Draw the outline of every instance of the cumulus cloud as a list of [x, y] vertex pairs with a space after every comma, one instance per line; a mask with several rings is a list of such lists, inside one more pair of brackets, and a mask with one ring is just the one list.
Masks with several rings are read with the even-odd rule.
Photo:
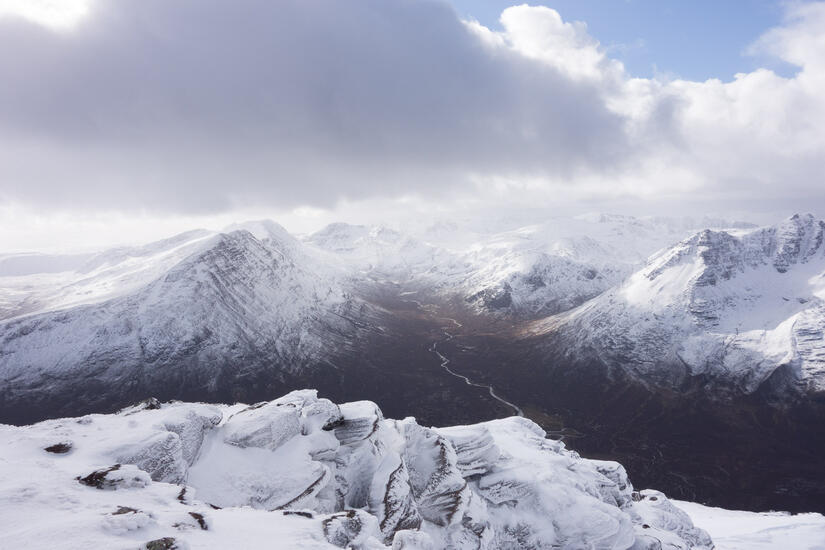
[[210, 2], [195, 0], [119, 0], [92, 3], [84, 20], [61, 32], [18, 18], [0, 17], [0, 202], [48, 207], [137, 208], [189, 213], [226, 211], [251, 205], [330, 207], [339, 201], [410, 195], [434, 197], [488, 194], [499, 199], [515, 190], [531, 198], [556, 196], [560, 188], [569, 197], [634, 197], [682, 199], [697, 193], [732, 202], [791, 194], [801, 200], [821, 195], [819, 177], [825, 152], [825, 4], [792, 5], [782, 26], [767, 33], [753, 47], [801, 67], [791, 79], [763, 70], [735, 76], [731, 82], [637, 79], [610, 57], [582, 23], [565, 22], [554, 9], [520, 6], [503, 11], [500, 32], [460, 19], [448, 4], [434, 0], [306, 0]]
[[822, 172], [825, 164], [825, 64], [825, 3], [789, 5], [784, 25], [765, 34], [753, 47], [800, 67], [792, 78], [784, 78], [766, 69], [738, 75], [730, 82], [711, 80], [704, 82], [673, 81], [664, 86], [657, 92], [679, 98], [680, 104], [675, 122], [684, 143], [685, 155], [672, 159], [691, 172], [710, 190], [721, 195], [749, 195], [769, 199], [786, 196], [822, 199]]
[[592, 83], [600, 88], [603, 105], [625, 121], [623, 140], [630, 153], [625, 162], [606, 171], [594, 171], [569, 182], [590, 196], [634, 196], [651, 199], [694, 200], [699, 194], [709, 203], [722, 200], [728, 205], [762, 205], [784, 201], [783, 207], [808, 208], [825, 206], [821, 176], [825, 163], [825, 26], [825, 3], [787, 4], [784, 23], [761, 37], [752, 47], [752, 52], [769, 54], [800, 67], [793, 77], [785, 78], [765, 69], [735, 75], [731, 81], [709, 80], [702, 82], [632, 78], [620, 63], [610, 58], [582, 24], [565, 23], [556, 12], [547, 8], [522, 6], [505, 9], [501, 19], [503, 30], [497, 33], [476, 26], [476, 32], [486, 36], [485, 43], [507, 48], [554, 67], [576, 81]]

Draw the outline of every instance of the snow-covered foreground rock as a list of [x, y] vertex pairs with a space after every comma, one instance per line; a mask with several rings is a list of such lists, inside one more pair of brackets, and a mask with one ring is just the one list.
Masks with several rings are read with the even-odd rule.
[[687, 515], [656, 491], [634, 492], [621, 464], [583, 459], [524, 418], [514, 417], [475, 425], [438, 429], [419, 426], [414, 419], [390, 420], [370, 401], [337, 405], [307, 390], [291, 393], [275, 401], [253, 405], [217, 406], [200, 404], [148, 402], [113, 414], [51, 420], [25, 427], [0, 426], [0, 531], [4, 547], [15, 548], [358, 548], [429, 549], [451, 548], [690, 549], [713, 548], [707, 533], [694, 527]]
[[717, 550], [771, 550], [782, 549], [805, 550], [825, 550], [825, 515], [814, 513], [792, 515], [779, 512], [759, 513], [728, 510], [703, 506], [699, 504], [687, 502], [677, 502], [678, 506], [687, 512], [696, 525], [708, 531], [712, 536]]

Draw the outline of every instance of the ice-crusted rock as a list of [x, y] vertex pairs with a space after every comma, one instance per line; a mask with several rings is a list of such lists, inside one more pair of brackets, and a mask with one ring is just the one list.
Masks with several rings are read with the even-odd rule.
[[403, 530], [416, 529], [421, 525], [422, 519], [412, 492], [409, 474], [404, 460], [396, 452], [386, 456], [373, 475], [369, 509], [379, 520], [379, 527], [385, 541], [391, 541], [397, 531]]
[[329, 490], [334, 495], [335, 507], [362, 508], [384, 497], [375, 495], [377, 490], [372, 481], [382, 463], [391, 451], [391, 446], [397, 446], [397, 435], [385, 427], [381, 411], [374, 403], [366, 401], [353, 402], [340, 405], [342, 417], [331, 432], [340, 444], [330, 465], [334, 469], [335, 487]]
[[382, 413], [375, 404], [367, 401], [360, 401], [342, 405], [340, 408], [342, 416], [340, 422], [334, 428], [334, 433], [337, 439], [344, 445], [350, 445], [359, 441], [365, 440], [376, 432], [383, 417]]
[[396, 425], [405, 438], [404, 460], [408, 466], [410, 487], [422, 518], [438, 526], [445, 527], [460, 519], [469, 498], [467, 484], [457, 466], [457, 458], [455, 450], [446, 438], [442, 437], [434, 430], [420, 426], [410, 418]]
[[181, 446], [181, 455], [187, 465], [191, 465], [197, 456], [207, 432], [218, 425], [223, 420], [223, 414], [216, 408], [205, 404], [196, 408], [178, 408], [174, 410], [180, 414], [165, 416], [163, 426], [168, 430], [178, 435]]
[[349, 510], [345, 512], [336, 513], [323, 520], [323, 526], [324, 534], [330, 543], [341, 548], [358, 548], [366, 543], [376, 530], [377, 518], [361, 510]]
[[391, 546], [392, 550], [435, 550], [434, 542], [430, 536], [425, 532], [412, 530], [402, 530], [395, 533]]
[[[712, 548], [713, 544], [708, 534], [702, 530], [694, 528], [689, 516], [683, 511], [671, 503], [661, 492], [653, 490], [644, 490], [639, 493], [633, 511], [642, 519], [641, 524], [636, 523], [637, 537], [646, 542], [651, 539], [660, 541], [661, 548], [688, 549], [698, 547]], [[657, 548], [654, 541], [652, 548]]]
[[[319, 507], [315, 498], [330, 480], [331, 472], [327, 466], [310, 458], [303, 441], [293, 441], [294, 445], [287, 443], [280, 446], [273, 451], [265, 447], [239, 447], [225, 442], [218, 431], [209, 438], [200, 457], [189, 470], [187, 484], [195, 489], [197, 497], [219, 507], [247, 506], [267, 510], [290, 508], [303, 509]], [[225, 427], [232, 423], [231, 418]]]
[[627, 507], [632, 501], [632, 486], [628, 480], [627, 474], [624, 467], [616, 461], [587, 460], [587, 463], [595, 468], [595, 470], [604, 476], [604, 482], [599, 484], [599, 490], [602, 500], [606, 502], [612, 503], [621, 508]]
[[276, 401], [283, 404], [290, 403], [297, 404], [301, 408], [302, 432], [306, 434], [319, 429], [326, 431], [330, 431], [341, 425], [344, 420], [343, 413], [338, 405], [327, 399], [317, 397], [317, 390], [302, 390], [293, 392]]
[[457, 458], [456, 466], [465, 478], [486, 473], [491, 469], [493, 464], [499, 459], [501, 453], [494, 441], [488, 429], [482, 424], [471, 429], [467, 427], [449, 428], [442, 428], [435, 430], [441, 435], [446, 437], [456, 452]]
[[[528, 420], [520, 417], [487, 423], [500, 447], [507, 450], [491, 472], [476, 481], [477, 490], [498, 513], [491, 513], [494, 533], [494, 547], [533, 548], [572, 547], [577, 543], [583, 548], [629, 548], [635, 539], [631, 517], [612, 502], [605, 502], [602, 498], [601, 486], [609, 482], [594, 465], [563, 449], [562, 445], [544, 438], [544, 432]], [[554, 518], [550, 524], [540, 518]]]
[[116, 459], [120, 462], [134, 464], [149, 474], [153, 480], [171, 483], [180, 483], [185, 477], [187, 464], [183, 457], [183, 448], [179, 435], [172, 432], [157, 432], [144, 440], [128, 446], [119, 451]]
[[[129, 418], [133, 434], [123, 444], [113, 445], [111, 454], [117, 462], [134, 464], [151, 475], [152, 480], [173, 483], [181, 483], [185, 478], [189, 467], [194, 461], [201, 447], [206, 433], [220, 423], [222, 416], [221, 410], [209, 405], [172, 403], [163, 405], [154, 399], [123, 410], [120, 414]], [[135, 415], [142, 412], [139, 423]], [[137, 434], [145, 434], [142, 438]]]
[[[0, 505], [7, 499], [38, 507], [38, 529], [85, 499], [85, 508], [95, 509], [93, 539], [99, 548], [129, 546], [123, 541], [175, 539], [176, 544], [212, 548], [226, 547], [225, 533], [273, 532], [260, 539], [290, 547], [417, 550], [572, 549], [585, 548], [611, 550], [668, 548], [710, 550], [712, 541], [658, 491], [634, 492], [623, 468], [615, 462], [586, 460], [550, 438], [532, 421], [518, 417], [465, 426], [436, 429], [420, 426], [414, 419], [388, 420], [371, 401], [337, 405], [305, 390], [257, 406], [215, 406], [175, 403], [83, 418], [83, 422], [58, 419], [27, 427], [0, 426], [0, 461], [16, 483], [36, 483], [40, 476], [46, 478], [53, 509], [35, 493], [1, 480]], [[72, 440], [72, 454], [64, 457], [43, 452], [44, 442]], [[131, 456], [134, 462], [100, 468], [112, 455]], [[192, 442], [189, 462], [184, 456], [184, 439]], [[83, 485], [106, 489], [139, 489], [93, 492]], [[13, 545], [22, 540], [12, 531], [9, 539]], [[25, 448], [40, 458], [31, 462]], [[226, 529], [227, 521], [244, 527]], [[155, 482], [137, 464], [150, 470]]]
[[224, 428], [224, 442], [239, 447], [254, 447], [275, 450], [285, 442], [299, 434], [301, 430], [299, 407], [292, 403], [282, 403], [274, 402], [255, 405], [241, 411], [233, 416]]

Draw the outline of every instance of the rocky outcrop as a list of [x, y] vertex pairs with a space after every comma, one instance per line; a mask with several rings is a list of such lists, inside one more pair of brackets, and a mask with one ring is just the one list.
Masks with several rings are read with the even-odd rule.
[[222, 518], [240, 519], [260, 512], [300, 534], [338, 547], [414, 549], [579, 548], [609, 549], [654, 548], [656, 539], [680, 548], [710, 549], [710, 539], [660, 493], [645, 492], [635, 497], [623, 468], [617, 463], [585, 460], [550, 438], [533, 422], [517, 417], [468, 426], [437, 429], [423, 427], [413, 419], [387, 420], [375, 404], [365, 401], [337, 405], [306, 390], [291, 393], [277, 400], [252, 406], [219, 407], [179, 403], [129, 408], [117, 414], [52, 421], [28, 427], [0, 426], [0, 440], [16, 441], [14, 447], [30, 445], [43, 457], [41, 441], [65, 438], [75, 442], [70, 461], [54, 455], [49, 465], [0, 456], [10, 471], [56, 466], [69, 469], [102, 462], [113, 456], [132, 457], [132, 464], [120, 463], [76, 477], [83, 486], [117, 491], [119, 501], [101, 500], [102, 535], [111, 547], [117, 537], [152, 539], [151, 545], [175, 544], [182, 548], [196, 532], [199, 547], [220, 536]]

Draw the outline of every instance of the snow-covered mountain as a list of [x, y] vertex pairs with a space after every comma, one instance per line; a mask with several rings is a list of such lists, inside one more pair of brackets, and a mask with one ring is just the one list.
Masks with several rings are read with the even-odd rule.
[[561, 339], [568, 355], [587, 358], [633, 375], [640, 383], [678, 388], [688, 380], [700, 378], [707, 384], [749, 394], [770, 380], [775, 384], [788, 384], [804, 391], [825, 392], [825, 222], [810, 215], [796, 215], [775, 226], [741, 231], [703, 231], [653, 256], [646, 266], [609, 291], [571, 311], [541, 321], [534, 330]]
[[[159, 277], [177, 263], [202, 248], [214, 234], [206, 231], [196, 230], [143, 246], [111, 249], [83, 258], [82, 262], [66, 262], [63, 256], [53, 256], [35, 265], [28, 262], [30, 269], [22, 271], [7, 270], [0, 279], [0, 320], [97, 303], [132, 292]], [[29, 254], [22, 259], [36, 257]], [[49, 266], [59, 266], [56, 271]]]
[[89, 404], [118, 402], [118, 398], [144, 392], [159, 394], [160, 390], [229, 389], [232, 380], [265, 372], [283, 380], [310, 365], [318, 365], [342, 347], [356, 329], [349, 319], [361, 317], [363, 303], [349, 293], [335, 264], [317, 256], [272, 222], [218, 233], [196, 231], [141, 248], [109, 251], [91, 259], [78, 271], [46, 276], [28, 286], [17, 278], [3, 286], [4, 320], [0, 321], [0, 409], [35, 408], [58, 395]]
[[427, 274], [439, 274], [432, 281], [441, 284], [453, 274], [462, 272], [463, 266], [457, 265], [459, 258], [448, 249], [421, 240], [397, 230], [384, 226], [369, 226], [334, 223], [306, 237], [305, 242], [342, 259], [358, 277], [379, 280], [387, 278], [403, 281], [416, 280]]
[[305, 241], [341, 258], [363, 274], [376, 279], [386, 278], [424, 287], [447, 297], [457, 297], [479, 313], [492, 313], [518, 318], [538, 318], [571, 309], [619, 283], [641, 265], [649, 255], [662, 248], [669, 246], [708, 224], [712, 227], [746, 226], [712, 218], [703, 220], [658, 218], [643, 219], [626, 216], [600, 214], [575, 217], [550, 218], [542, 223], [508, 228], [512, 223], [492, 223], [493, 232], [443, 221], [409, 233], [381, 226], [372, 227], [335, 223], [308, 237]]
[[[467, 258], [474, 267], [463, 286], [468, 301], [483, 310], [504, 313], [521, 318], [538, 318], [572, 309], [619, 283], [644, 263], [651, 254], [680, 240], [703, 226], [693, 219], [643, 218], [600, 214], [567, 218], [554, 218], [541, 223], [495, 234], [471, 248]], [[730, 227], [736, 224], [723, 220], [703, 219], [713, 227]]]
[[552, 440], [533, 422], [517, 417], [468, 426], [437, 429], [420, 426], [412, 417], [400, 421], [385, 419], [376, 404], [366, 401], [337, 405], [307, 389], [251, 406], [225, 406], [149, 401], [114, 414], [58, 419], [24, 427], [0, 426], [0, 459], [4, 474], [0, 480], [0, 524], [5, 545], [35, 549], [82, 548], [332, 548], [417, 550], [474, 549], [712, 549], [711, 537], [691, 523], [690, 517], [657, 491], [634, 491], [620, 463], [584, 459]]

